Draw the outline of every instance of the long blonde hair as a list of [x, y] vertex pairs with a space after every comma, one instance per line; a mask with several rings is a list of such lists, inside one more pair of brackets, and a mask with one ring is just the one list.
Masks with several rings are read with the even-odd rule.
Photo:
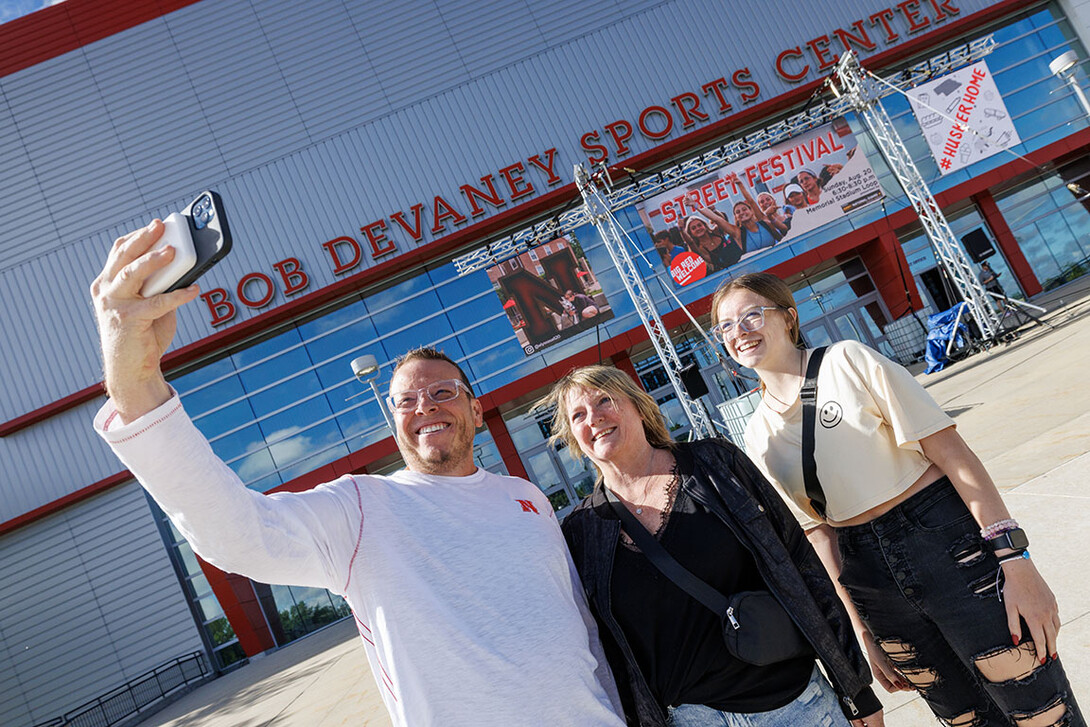
[[584, 456], [571, 428], [567, 401], [569, 393], [579, 389], [599, 389], [613, 398], [621, 398], [630, 401], [638, 411], [646, 439], [651, 446], [657, 448], [672, 448], [675, 443], [669, 432], [664, 417], [655, 400], [638, 386], [628, 374], [614, 367], [601, 365], [591, 365], [575, 369], [557, 381], [551, 391], [534, 405], [533, 409], [539, 410], [555, 406], [551, 427], [550, 445], [564, 443], [569, 449], [570, 455], [577, 460]]

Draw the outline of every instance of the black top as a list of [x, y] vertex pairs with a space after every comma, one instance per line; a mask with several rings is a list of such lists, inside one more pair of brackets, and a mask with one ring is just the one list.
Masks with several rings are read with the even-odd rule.
[[[704, 704], [720, 711], [748, 713], [774, 710], [791, 702], [804, 691], [815, 665], [812, 655], [762, 668], [736, 660], [727, 650], [719, 618], [662, 574], [642, 553], [635, 552], [619, 542], [611, 580], [613, 614], [629, 642], [636, 661], [661, 705]], [[688, 570], [727, 596], [739, 591], [768, 590], [750, 553], [742, 546], [727, 525], [690, 498], [680, 489], [659, 539], [668, 552]], [[692, 460], [683, 452], [675, 449], [680, 477], [685, 478], [692, 474]]]

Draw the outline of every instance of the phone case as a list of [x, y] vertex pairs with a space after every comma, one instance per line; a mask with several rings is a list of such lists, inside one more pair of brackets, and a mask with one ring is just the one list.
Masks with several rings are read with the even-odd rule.
[[175, 258], [168, 266], [149, 277], [141, 288], [141, 295], [147, 297], [188, 287], [231, 251], [232, 240], [221, 197], [215, 191], [205, 190], [182, 211], [173, 213], [164, 221], [165, 231], [152, 250], [157, 250], [169, 245], [176, 248]]
[[191, 234], [189, 221], [184, 214], [175, 211], [164, 220], [164, 232], [152, 249], [153, 253], [171, 245], [175, 250], [175, 255], [170, 264], [151, 275], [141, 287], [140, 294], [145, 298], [165, 292], [193, 270], [198, 261], [198, 257]]
[[205, 190], [183, 212], [188, 219], [190, 232], [197, 258], [193, 268], [167, 290], [174, 290], [189, 286], [226, 256], [232, 248], [232, 238], [222, 199], [219, 194], [211, 190]]

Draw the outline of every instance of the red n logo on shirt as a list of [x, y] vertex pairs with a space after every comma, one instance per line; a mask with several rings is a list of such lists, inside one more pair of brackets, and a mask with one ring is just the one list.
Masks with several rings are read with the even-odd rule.
[[535, 514], [540, 514], [536, 508], [532, 501], [519, 499], [515, 501], [521, 505], [523, 512], [531, 512]]

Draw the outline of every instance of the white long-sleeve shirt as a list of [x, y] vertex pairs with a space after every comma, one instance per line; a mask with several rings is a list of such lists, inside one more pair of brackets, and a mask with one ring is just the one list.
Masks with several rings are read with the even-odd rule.
[[302, 493], [261, 494], [245, 488], [235, 473], [213, 453], [176, 398], [125, 426], [108, 401], [96, 415], [95, 428], [202, 557], [219, 568], [268, 583], [323, 587], [343, 596], [351, 607], [372, 668], [395, 726], [518, 725], [623, 726], [616, 691], [579, 580], [548, 499], [528, 481], [479, 470], [468, 477], [445, 477], [402, 471], [390, 476], [349, 475]]

